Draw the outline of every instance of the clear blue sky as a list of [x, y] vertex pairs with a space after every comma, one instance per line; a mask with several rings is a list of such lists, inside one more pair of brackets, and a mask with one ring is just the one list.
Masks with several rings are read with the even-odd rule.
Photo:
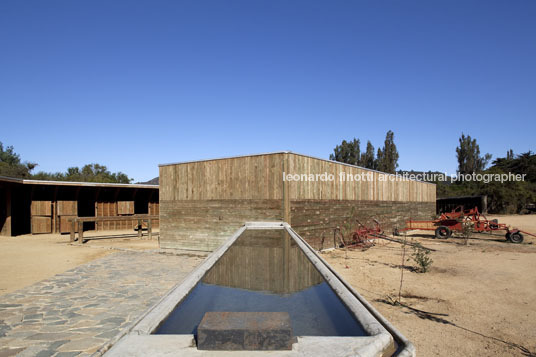
[[394, 130], [401, 169], [456, 171], [455, 147], [462, 131], [477, 138], [481, 151], [502, 157], [510, 147], [517, 153], [533, 150], [536, 127], [536, 0], [489, 1], [440, 0], [406, 1], [198, 1], [37, 1], [1, 0], [0, 5], [0, 142], [14, 146], [25, 160], [37, 162], [40, 170], [58, 171], [92, 162], [105, 164], [113, 171], [123, 171], [138, 181], [157, 177], [159, 163], [285, 150], [326, 158], [342, 139], [360, 138], [363, 146], [369, 138], [376, 147], [382, 144], [387, 130]]

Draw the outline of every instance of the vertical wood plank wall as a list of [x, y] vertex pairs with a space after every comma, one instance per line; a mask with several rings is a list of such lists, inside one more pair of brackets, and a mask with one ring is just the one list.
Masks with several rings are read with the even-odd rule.
[[[296, 154], [288, 154], [289, 168], [289, 174], [321, 174], [325, 173], [334, 175], [335, 179], [331, 181], [289, 181], [290, 200], [324, 199], [329, 200], [350, 200], [385, 201], [418, 202], [436, 202], [436, 185], [409, 180], [397, 181], [392, 180], [395, 176], [361, 168], [304, 156]], [[341, 173], [346, 180], [347, 175], [351, 175], [352, 177], [366, 175], [373, 177], [373, 181], [340, 181]]]
[[[316, 249], [333, 247], [333, 231], [334, 227], [356, 226], [355, 218], [359, 219], [363, 223], [369, 225], [373, 224], [372, 218], [381, 222], [382, 228], [388, 232], [395, 227], [404, 227], [405, 220], [410, 218], [417, 219], [431, 219], [435, 213], [436, 185], [408, 180], [395, 180], [396, 176], [295, 154], [289, 154], [289, 171], [293, 174], [331, 174], [335, 177], [333, 181], [289, 181], [290, 207], [291, 205], [290, 222], [293, 228]], [[374, 180], [361, 180], [368, 174]], [[345, 180], [341, 180], [341, 173]], [[358, 174], [359, 180], [354, 177]]]
[[[103, 217], [126, 216], [134, 214], [134, 201], [97, 201], [96, 204], [96, 217]], [[97, 230], [120, 230], [131, 229], [137, 224], [137, 220], [131, 220], [127, 221], [111, 221], [97, 222]]]
[[[70, 232], [71, 225], [69, 220], [76, 217], [78, 213], [78, 202], [75, 200], [57, 200], [57, 213], [59, 225], [58, 229], [60, 233], [66, 233]], [[78, 227], [75, 228], [77, 231]]]
[[[413, 181], [389, 181], [389, 175], [342, 164], [291, 153], [276, 153], [160, 166], [160, 221], [161, 232], [160, 243], [162, 248], [175, 248], [199, 250], [214, 250], [235, 230], [246, 221], [263, 221], [286, 220], [310, 241], [317, 239], [328, 230], [346, 219], [353, 207], [360, 208], [362, 213], [376, 213], [387, 221], [388, 227], [397, 224], [414, 213], [414, 218], [426, 218], [435, 212], [435, 185]], [[332, 174], [336, 176], [334, 181], [288, 182], [283, 180], [283, 174]], [[340, 172], [353, 175], [371, 173], [373, 181], [355, 182], [340, 182], [339, 177]]]
[[[149, 202], [148, 213], [150, 215], [154, 215], [158, 216], [160, 212], [159, 207], [159, 202], [150, 202], [152, 201]], [[152, 222], [152, 228], [159, 228], [159, 220], [156, 220]]]
[[160, 166], [160, 202], [188, 200], [262, 199], [282, 199], [282, 190], [283, 154], [274, 154], [272, 155], [264, 155], [243, 157], [221, 160], [213, 160], [164, 166]]
[[160, 244], [162, 248], [176, 248], [202, 250], [212, 250], [218, 247], [224, 239], [246, 221], [282, 221], [282, 204], [283, 192], [282, 188], [283, 154], [242, 157], [226, 160], [214, 160], [165, 166], [160, 166]]
[[52, 233], [52, 222], [53, 202], [49, 200], [35, 200], [31, 202], [31, 233]]
[[[13, 192], [16, 192], [15, 198], [21, 208], [16, 212], [19, 226], [23, 226], [16, 234], [69, 233], [71, 226], [69, 219], [79, 216], [101, 217], [116, 216], [127, 216], [137, 214], [159, 214], [158, 190], [150, 188], [124, 188], [126, 198], [114, 197], [115, 193], [121, 190], [116, 188], [83, 187], [87, 191], [84, 196], [78, 195], [76, 186], [66, 186], [19, 184], [14, 184], [6, 187], [0, 186], [0, 235], [12, 235], [12, 210], [11, 206]], [[95, 230], [112, 230], [131, 229], [137, 224], [137, 220], [114, 222], [98, 222], [95, 226]], [[159, 227], [159, 221], [155, 220], [152, 224], [154, 229]], [[20, 212], [27, 209], [28, 217], [23, 217]], [[134, 190], [137, 190], [138, 198], [135, 202], [131, 197], [135, 197]], [[78, 210], [83, 204], [85, 211]], [[13, 191], [15, 186], [18, 191]]]

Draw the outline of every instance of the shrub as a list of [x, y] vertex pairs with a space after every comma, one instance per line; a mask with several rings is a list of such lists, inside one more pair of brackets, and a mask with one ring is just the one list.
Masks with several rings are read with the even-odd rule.
[[417, 271], [421, 273], [425, 273], [429, 271], [431, 264], [432, 266], [433, 261], [430, 256], [430, 250], [423, 248], [415, 246], [414, 248], [413, 246], [413, 251], [412, 258], [417, 265]]

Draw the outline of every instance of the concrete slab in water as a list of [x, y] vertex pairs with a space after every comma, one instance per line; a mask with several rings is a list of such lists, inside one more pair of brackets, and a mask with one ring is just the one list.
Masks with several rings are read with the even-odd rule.
[[288, 312], [206, 312], [198, 328], [197, 332], [198, 340], [198, 349], [205, 350], [290, 350], [292, 347], [292, 341], [293, 337], [290, 317]]

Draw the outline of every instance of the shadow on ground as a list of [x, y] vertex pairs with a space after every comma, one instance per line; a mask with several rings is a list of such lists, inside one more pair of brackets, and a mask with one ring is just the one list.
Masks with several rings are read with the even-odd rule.
[[530, 351], [527, 347], [491, 336], [486, 335], [482, 333], [460, 326], [445, 318], [449, 316], [448, 314], [432, 312], [422, 310], [414, 308], [406, 304], [396, 301], [385, 299], [377, 299], [374, 301], [394, 306], [398, 306], [406, 310], [404, 313], [413, 314], [422, 319], [427, 320], [434, 322], [452, 326], [463, 330], [480, 336], [489, 339], [505, 344], [516, 349], [520, 350], [523, 355], [529, 357], [536, 357], [536, 352]]

